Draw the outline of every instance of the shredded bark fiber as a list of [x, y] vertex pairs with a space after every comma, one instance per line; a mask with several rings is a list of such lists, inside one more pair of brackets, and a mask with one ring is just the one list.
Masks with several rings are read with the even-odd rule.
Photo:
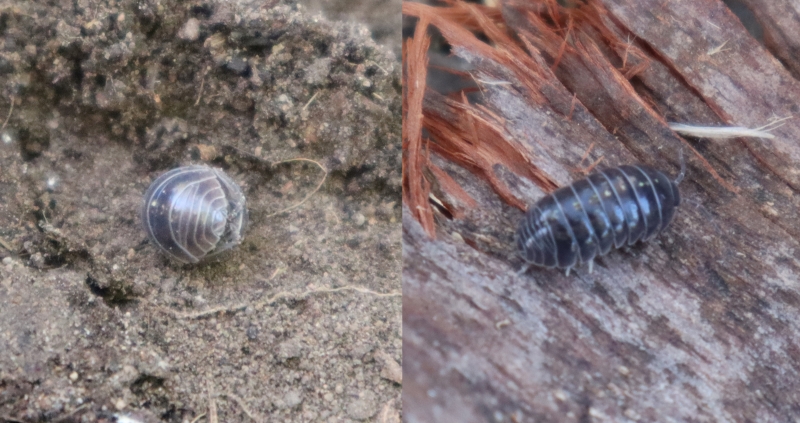
[[[405, 2], [403, 14], [419, 20], [413, 39], [407, 40], [404, 136], [404, 190], [404, 218], [404, 417], [409, 421], [484, 421], [488, 419], [508, 421], [661, 421], [666, 415], [678, 421], [784, 421], [800, 414], [800, 195], [800, 120], [791, 117], [800, 111], [799, 8], [789, 1], [744, 0], [765, 27], [763, 47], [720, 0], [676, 0], [500, 1], [493, 7], [451, 0], [441, 7]], [[584, 267], [567, 276], [561, 271], [536, 268], [518, 275], [523, 263], [515, 251], [514, 232], [526, 208], [545, 194], [581, 178], [592, 169], [639, 162], [677, 176], [682, 153], [686, 160], [686, 177], [680, 186], [683, 201], [671, 226], [654, 240], [596, 259], [593, 274]], [[679, 136], [667, 122], [755, 128], [789, 117], [771, 131], [775, 139], [706, 140]], [[449, 47], [449, 58], [419, 49], [430, 33], [439, 35]], [[435, 73], [448, 75], [465, 87], [450, 91], [420, 80]], [[432, 56], [437, 64], [422, 70]]]
[[429, 234], [434, 235], [433, 218], [432, 211], [428, 203], [429, 184], [422, 176], [421, 168], [425, 160], [422, 149], [422, 105], [426, 86], [427, 64], [427, 51], [430, 46], [430, 38], [427, 33], [428, 19], [422, 18], [417, 25], [415, 36], [406, 42], [403, 49], [404, 76], [403, 115], [403, 202], [410, 207], [416, 218]]

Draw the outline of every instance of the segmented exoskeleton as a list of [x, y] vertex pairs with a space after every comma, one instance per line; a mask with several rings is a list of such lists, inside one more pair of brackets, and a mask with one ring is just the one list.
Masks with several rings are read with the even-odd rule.
[[517, 232], [517, 244], [522, 257], [529, 263], [537, 266], [565, 268], [568, 275], [571, 268], [582, 263], [589, 263], [591, 272], [594, 257], [606, 254], [612, 247], [617, 248], [640, 241], [645, 241], [660, 233], [671, 221], [680, 202], [680, 197], [677, 185], [683, 177], [683, 168], [680, 175], [674, 182], [660, 171], [644, 165], [626, 165], [600, 171], [553, 192], [530, 207]]
[[174, 169], [158, 177], [151, 185], [145, 195], [141, 213], [143, 225], [151, 242], [173, 259], [182, 263], [195, 263], [230, 249], [242, 242], [247, 216], [244, 194], [239, 186], [221, 170], [203, 165], [194, 165]]

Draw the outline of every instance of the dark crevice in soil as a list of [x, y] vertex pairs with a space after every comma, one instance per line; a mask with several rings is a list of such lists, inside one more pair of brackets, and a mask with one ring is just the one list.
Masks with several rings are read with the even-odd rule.
[[166, 379], [146, 374], [142, 374], [132, 383], [130, 387], [131, 391], [135, 394], [144, 394], [150, 390], [154, 390], [163, 387], [165, 380]]
[[127, 287], [120, 285], [116, 285], [105, 287], [101, 286], [99, 282], [90, 275], [86, 279], [86, 285], [94, 295], [101, 297], [106, 304], [111, 307], [127, 305], [135, 301], [132, 293]]

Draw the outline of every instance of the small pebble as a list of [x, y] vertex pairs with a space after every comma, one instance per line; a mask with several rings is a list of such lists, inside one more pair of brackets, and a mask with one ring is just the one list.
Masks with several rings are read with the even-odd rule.
[[348, 404], [346, 410], [348, 417], [357, 420], [366, 420], [368, 419], [377, 413], [377, 399], [374, 393], [367, 391], [363, 391], [353, 400]]
[[297, 406], [302, 402], [302, 398], [301, 393], [297, 390], [289, 390], [284, 397], [284, 402], [287, 408], [293, 408]]
[[359, 213], [355, 213], [352, 217], [352, 220], [356, 226], [360, 226], [364, 225], [365, 222], [366, 224], [366, 218], [363, 214]]
[[52, 192], [54, 192], [58, 187], [60, 180], [60, 178], [56, 175], [50, 175], [46, 180], [46, 187], [47, 191]]
[[249, 340], [253, 341], [257, 340], [258, 336], [258, 328], [255, 326], [249, 326], [246, 331], [246, 335]]
[[202, 161], [207, 162], [212, 160], [216, 158], [217, 156], [216, 148], [212, 145], [199, 144], [195, 146], [198, 158]]
[[9, 145], [13, 143], [14, 143], [14, 138], [10, 132], [8, 131], [2, 131], [4, 132], [0, 133], [0, 138], [4, 144]]
[[45, 261], [43, 255], [38, 252], [33, 254], [30, 258], [30, 262], [32, 266], [38, 269], [42, 269], [45, 265]]
[[194, 18], [189, 18], [183, 26], [178, 33], [178, 38], [188, 41], [196, 41], [199, 37], [200, 24], [199, 20]]

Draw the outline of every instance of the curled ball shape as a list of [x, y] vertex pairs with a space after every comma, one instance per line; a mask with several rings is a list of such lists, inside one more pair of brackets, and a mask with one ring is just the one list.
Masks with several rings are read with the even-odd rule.
[[182, 263], [195, 263], [230, 249], [241, 243], [246, 222], [247, 214], [245, 206], [245, 197], [240, 187], [228, 176], [222, 170], [202, 165], [194, 165], [174, 169], [158, 177], [150, 186], [145, 195], [141, 214], [144, 227], [150, 240], [162, 251], [175, 260]]

